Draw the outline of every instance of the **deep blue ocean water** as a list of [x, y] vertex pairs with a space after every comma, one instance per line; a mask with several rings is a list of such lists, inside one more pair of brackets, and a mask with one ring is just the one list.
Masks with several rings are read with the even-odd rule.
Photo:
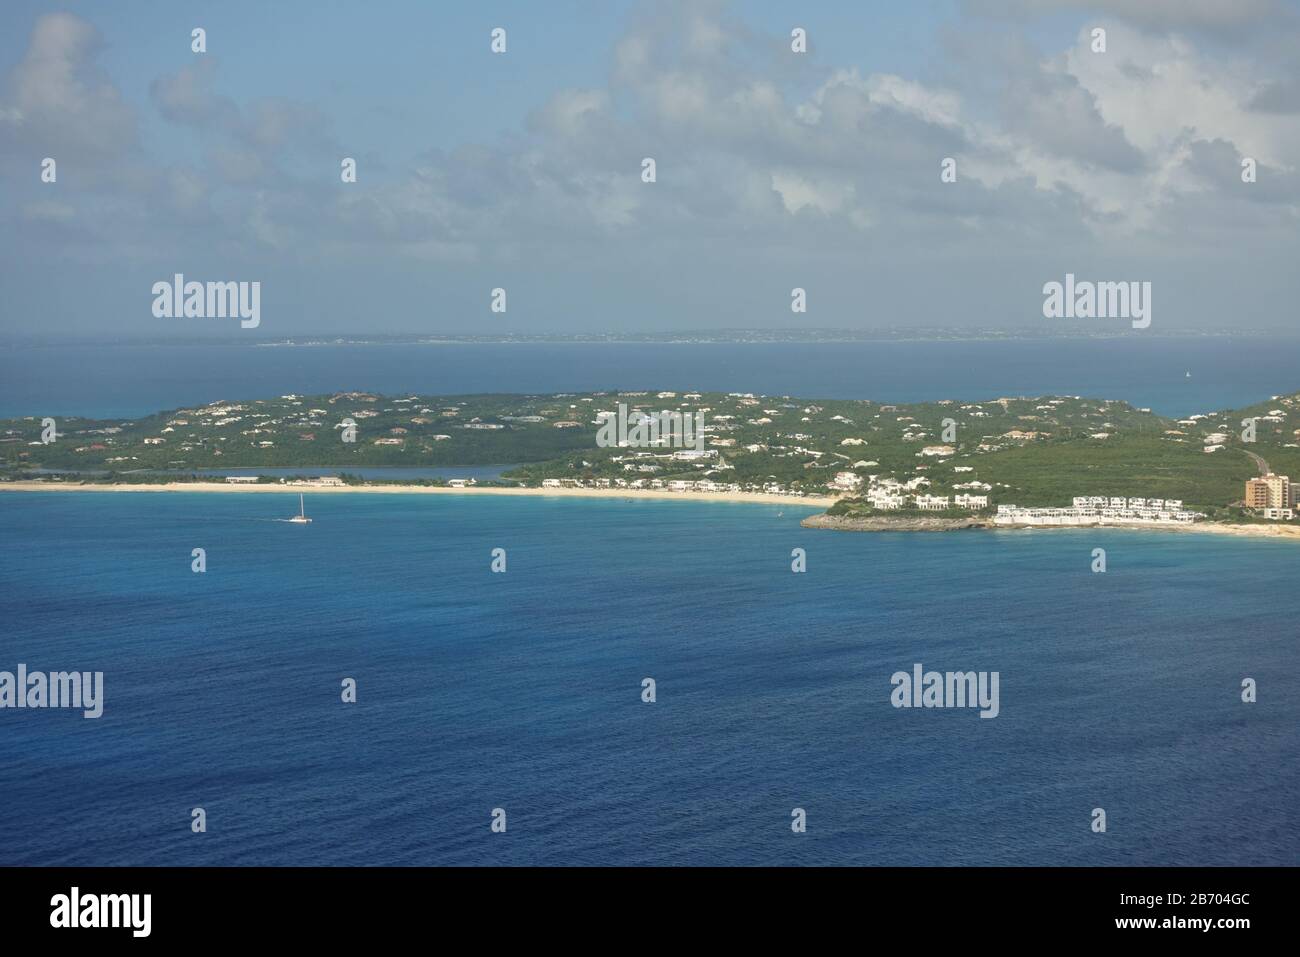
[[1300, 388], [1300, 339], [1139, 337], [1114, 339], [675, 344], [655, 343], [529, 343], [260, 347], [251, 345], [103, 346], [54, 345], [0, 348], [0, 415], [131, 417], [206, 402], [359, 389], [395, 394], [520, 393], [645, 389], [710, 390], [885, 401], [983, 400], [1010, 395], [1064, 394], [1124, 400], [1172, 417], [1238, 407]]
[[[1298, 864], [1300, 545], [1206, 535], [1071, 530], [874, 535], [801, 529], [805, 508], [711, 503], [372, 495], [308, 495], [309, 527], [271, 521], [296, 512], [296, 494], [0, 493], [0, 669], [105, 671], [105, 713], [96, 721], [71, 711], [0, 710], [0, 864]], [[917, 662], [937, 670], [999, 671], [1001, 715], [982, 721], [974, 710], [898, 710], [889, 705], [890, 675]], [[489, 572], [490, 549], [507, 548], [508, 572]], [[790, 572], [791, 548], [808, 549], [808, 573]], [[808, 833], [791, 834], [791, 808], [807, 809]], [[358, 703], [340, 702], [341, 678], [358, 680]], [[190, 810], [207, 809], [208, 833], [190, 833]], [[1257, 679], [1259, 703], [1241, 703], [1240, 681]], [[1108, 550], [1108, 572], [1090, 573], [1092, 548]], [[506, 808], [508, 833], [490, 833], [492, 808]], [[1093, 807], [1106, 808], [1108, 833], [1089, 831]], [[208, 572], [192, 574], [190, 550], [206, 548]], [[657, 679], [657, 703], [640, 701], [642, 677]]]

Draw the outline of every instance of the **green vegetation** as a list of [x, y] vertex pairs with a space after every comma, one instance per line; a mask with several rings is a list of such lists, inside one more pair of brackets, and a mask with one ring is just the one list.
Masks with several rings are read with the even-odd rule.
[[[348, 468], [516, 465], [506, 478], [531, 486], [550, 480], [614, 487], [653, 487], [678, 481], [708, 481], [718, 488], [827, 494], [844, 472], [859, 477], [861, 485], [913, 482], [912, 489], [935, 495], [988, 495], [989, 505], [1061, 506], [1077, 495], [1173, 498], [1215, 517], [1248, 518], [1239, 507], [1244, 481], [1260, 472], [1256, 455], [1275, 471], [1300, 479], [1300, 395], [1279, 396], [1247, 408], [1175, 421], [1115, 400], [1049, 397], [901, 404], [718, 393], [628, 392], [536, 395], [390, 396], [355, 393], [216, 403], [129, 420], [59, 419], [57, 441], [42, 445], [40, 418], [0, 420], [0, 479], [13, 480], [39, 469], [81, 473], [94, 481], [149, 481], [151, 470], [195, 471], [240, 468]], [[677, 448], [598, 448], [596, 441], [598, 413], [616, 414], [621, 403], [635, 416], [667, 410], [702, 414], [707, 427], [704, 458], [676, 454]], [[1258, 416], [1256, 442], [1243, 443], [1241, 419]], [[844, 501], [831, 514], [869, 514], [864, 502]], [[345, 420], [356, 423], [356, 442], [342, 441]], [[920, 513], [940, 517], [965, 511]]]

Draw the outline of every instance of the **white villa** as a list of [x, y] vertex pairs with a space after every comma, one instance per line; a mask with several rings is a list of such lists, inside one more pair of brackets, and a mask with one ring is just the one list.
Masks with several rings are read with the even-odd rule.
[[342, 478], [335, 476], [321, 476], [319, 477], [296, 480], [280, 480], [285, 484], [293, 486], [320, 487], [343, 487], [345, 484]]
[[903, 495], [885, 488], [873, 488], [866, 493], [866, 499], [873, 508], [884, 510], [895, 510], [903, 508], [906, 499]]
[[1093, 496], [1073, 498], [1071, 507], [1026, 508], [1014, 505], [999, 505], [994, 520], [994, 524], [1015, 525], [1064, 526], [1110, 524], [1186, 524], [1205, 517], [1203, 513], [1183, 509], [1181, 500]]
[[938, 496], [926, 494], [920, 494], [915, 496], [915, 504], [918, 509], [925, 510], [944, 510], [949, 508], [949, 496]]
[[832, 484], [837, 488], [842, 489], [854, 489], [861, 485], [862, 481], [861, 477], [855, 473], [850, 471], [841, 471], [836, 473]]

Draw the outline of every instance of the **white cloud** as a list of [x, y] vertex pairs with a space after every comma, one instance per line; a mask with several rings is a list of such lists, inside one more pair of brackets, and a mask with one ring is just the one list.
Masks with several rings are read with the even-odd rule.
[[[869, 249], [932, 271], [937, 257], [1003, 256], [1011, 266], [1068, 245], [1095, 255], [1136, 257], [1180, 243], [1214, 245], [1217, 227], [1231, 223], [1244, 249], [1274, 250], [1300, 221], [1293, 183], [1300, 132], [1300, 113], [1264, 112], [1251, 104], [1290, 81], [1284, 66], [1198, 44], [1183, 36], [1107, 19], [1108, 53], [1091, 54], [1081, 31], [1044, 56], [1025, 41], [983, 49], [971, 61], [954, 60], [940, 80], [807, 60], [798, 93], [772, 58], [790, 55], [785, 37], [761, 37], [733, 23], [716, 7], [649, 6], [614, 48], [609, 82], [551, 91], [524, 126], [487, 141], [386, 159], [385, 175], [368, 175], [361, 188], [337, 188], [338, 157], [326, 109], [275, 95], [240, 101], [221, 93], [217, 67], [209, 59], [154, 80], [150, 99], [173, 133], [198, 145], [193, 163], [150, 163], [148, 156], [122, 157], [135, 146], [135, 118], [116, 87], [95, 68], [98, 39], [93, 26], [67, 14], [42, 18], [0, 101], [0, 134], [20, 131], [28, 142], [80, 142], [120, 170], [92, 203], [77, 203], [75, 217], [28, 201], [26, 219], [63, 226], [55, 256], [75, 248], [67, 237], [78, 232], [104, 256], [103, 236], [119, 236], [123, 247], [173, 256], [184, 247], [202, 256], [213, 246], [320, 266], [332, 257], [408, 257], [423, 263], [527, 262], [593, 270], [637, 260], [650, 248], [683, 273], [701, 267], [700, 245], [716, 250], [718, 269], [789, 259], [828, 262]], [[1241, 154], [1259, 158], [1264, 176], [1251, 193], [1242, 193], [1235, 169]], [[959, 183], [940, 184], [939, 163], [947, 155], [958, 159]], [[640, 182], [643, 156], [656, 157], [658, 183]]]
[[95, 64], [103, 43], [98, 30], [86, 21], [67, 12], [43, 15], [36, 21], [24, 59], [11, 72], [0, 108], [0, 123], [13, 143], [39, 145], [49, 152], [66, 149], [97, 156], [114, 156], [136, 145], [136, 116], [123, 100], [119, 91]]

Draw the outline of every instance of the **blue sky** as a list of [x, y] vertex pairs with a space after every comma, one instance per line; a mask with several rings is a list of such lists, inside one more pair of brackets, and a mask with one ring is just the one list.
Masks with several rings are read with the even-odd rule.
[[[239, 336], [240, 329], [208, 320], [162, 321], [150, 314], [150, 285], [179, 271], [196, 280], [260, 280], [264, 305], [260, 335], [685, 329], [748, 326], [1025, 326], [1041, 321], [1042, 284], [1071, 272], [1096, 279], [1152, 281], [1156, 329], [1290, 327], [1300, 206], [1300, 81], [1294, 60], [1300, 14], [1292, 1], [973, 0], [928, 3], [570, 2], [544, 3], [9, 3], [0, 14], [0, 335]], [[506, 315], [488, 312], [489, 290], [503, 286], [510, 297]], [[358, 183], [339, 182], [340, 157], [358, 159]], [[809, 313], [790, 313], [791, 287], [808, 289]], [[809, 31], [807, 55], [788, 50], [792, 26]], [[942, 157], [957, 158], [958, 183], [939, 183]], [[490, 53], [489, 30], [507, 28], [508, 53]], [[39, 182], [43, 157], [58, 159], [58, 183]], [[1238, 164], [1255, 157], [1259, 181], [1242, 185]], [[190, 51], [192, 27], [207, 29], [208, 53]], [[640, 182], [642, 157], [656, 158], [658, 182]], [[1108, 32], [1105, 54], [1087, 47], [1094, 26]]]
[[[7, 29], [0, 37], [0, 63], [18, 63], [38, 18], [53, 11], [70, 11], [95, 24], [103, 38], [102, 64], [146, 121], [147, 146], [159, 156], [189, 157], [194, 144], [173, 137], [167, 124], [149, 110], [149, 86], [159, 74], [192, 65], [189, 31], [198, 24], [208, 31], [211, 58], [221, 63], [222, 92], [240, 102], [271, 94], [327, 105], [341, 141], [364, 143], [377, 154], [410, 155], [434, 145], [446, 147], [484, 141], [520, 128], [557, 88], [599, 86], [608, 78], [612, 48], [642, 5], [624, 0], [558, 0], [554, 2], [393, 2], [362, 5], [285, 0], [273, 4], [238, 1], [197, 6], [170, 2], [127, 2], [105, 17], [102, 3], [16, 3], [5, 14]], [[798, 22], [814, 35], [814, 55], [835, 63], [860, 64], [894, 72], [930, 72], [941, 55], [937, 31], [956, 8], [952, 3], [880, 5], [835, 2], [799, 12]], [[790, 3], [750, 1], [734, 6], [747, 22], [775, 36], [788, 31]], [[513, 48], [507, 57], [493, 57], [486, 42], [490, 29], [505, 25]]]

